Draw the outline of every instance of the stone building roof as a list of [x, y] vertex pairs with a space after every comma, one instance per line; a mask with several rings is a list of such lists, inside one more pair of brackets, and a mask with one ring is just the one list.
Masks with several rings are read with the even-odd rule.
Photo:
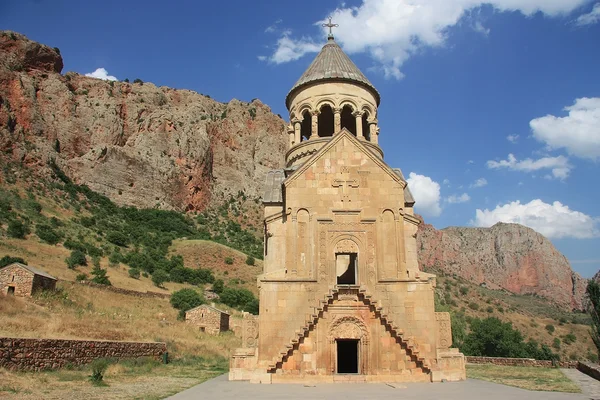
[[6, 268], [13, 266], [19, 267], [27, 270], [32, 273], [36, 275], [39, 275], [53, 280], [57, 280], [58, 279], [41, 270], [37, 268], [20, 263], [16, 262], [3, 267]]
[[315, 82], [331, 80], [338, 81], [347, 81], [358, 84], [365, 87], [372, 92], [378, 105], [380, 101], [380, 95], [374, 86], [343, 51], [331, 36], [328, 41], [314, 60], [292, 88], [286, 97], [286, 104], [289, 108], [290, 95], [298, 89], [307, 85]]
[[264, 188], [263, 203], [280, 203], [283, 201], [282, 192], [282, 184], [285, 179], [285, 174], [283, 169], [279, 169], [277, 170], [272, 170], [267, 173], [266, 180]]
[[223, 314], [230, 315], [228, 312], [223, 311], [211, 306], [206, 304], [203, 304], [201, 305], [186, 311], [186, 313], [188, 313], [195, 310], [203, 308], [209, 308], [213, 310]]

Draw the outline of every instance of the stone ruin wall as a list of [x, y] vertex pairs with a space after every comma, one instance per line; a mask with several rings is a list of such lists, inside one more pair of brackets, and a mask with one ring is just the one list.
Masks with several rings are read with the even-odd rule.
[[0, 339], [0, 366], [9, 370], [30, 371], [37, 371], [62, 368], [68, 365], [80, 365], [89, 363], [98, 358], [112, 358], [119, 359], [145, 357], [160, 358], [167, 350], [166, 344], [159, 342], [126, 342], [78, 340], [8, 338], [4, 337]]
[[577, 361], [558, 361], [540, 360], [525, 358], [513, 358], [491, 357], [470, 356], [466, 356], [466, 362], [469, 364], [489, 364], [503, 366], [515, 366], [538, 367], [543, 367], [548, 368], [556, 366], [562, 368], [578, 368], [579, 362]]

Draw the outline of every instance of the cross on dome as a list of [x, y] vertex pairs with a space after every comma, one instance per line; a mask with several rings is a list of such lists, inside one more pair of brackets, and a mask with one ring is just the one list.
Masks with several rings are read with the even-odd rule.
[[322, 24], [323, 27], [325, 27], [329, 28], [329, 32], [328, 39], [334, 39], [333, 33], [332, 32], [332, 28], [336, 27], [340, 27], [339, 26], [338, 24], [333, 24], [332, 21], [332, 17], [328, 17], [329, 21], [327, 24]]

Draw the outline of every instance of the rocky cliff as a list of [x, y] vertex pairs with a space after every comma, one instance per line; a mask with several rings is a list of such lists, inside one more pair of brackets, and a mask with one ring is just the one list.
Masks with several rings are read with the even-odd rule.
[[517, 224], [499, 223], [490, 228], [467, 228], [451, 227], [437, 231], [432, 225], [421, 223], [417, 236], [417, 242], [420, 268], [426, 270], [440, 271], [449, 274], [453, 274], [477, 284], [483, 284], [492, 289], [504, 289], [517, 294], [536, 294], [546, 298], [564, 308], [581, 309], [587, 281], [572, 270], [566, 258], [545, 237], [531, 229]]
[[224, 104], [196, 92], [156, 86], [150, 83], [111, 82], [87, 77], [71, 72], [61, 75], [63, 63], [59, 50], [29, 40], [21, 34], [5, 31], [0, 33], [0, 150], [11, 159], [34, 168], [37, 173], [48, 173], [48, 160], [53, 159], [75, 181], [106, 195], [118, 203], [137, 206], [184, 210], [202, 210], [211, 202], [217, 202], [230, 194], [237, 195], [241, 190], [249, 200], [261, 197], [265, 174], [268, 170], [283, 166], [286, 147], [284, 121], [258, 100], [247, 103], [235, 100]]

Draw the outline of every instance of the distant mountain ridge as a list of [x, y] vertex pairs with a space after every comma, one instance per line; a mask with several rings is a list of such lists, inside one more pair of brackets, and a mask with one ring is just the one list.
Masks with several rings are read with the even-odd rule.
[[517, 224], [499, 223], [489, 228], [451, 227], [439, 230], [423, 222], [418, 229], [417, 240], [419, 262], [422, 269], [442, 271], [447, 274], [456, 275], [477, 284], [483, 284], [492, 289], [504, 289], [517, 294], [537, 294], [566, 309], [582, 309], [587, 280], [573, 271], [565, 256], [560, 253], [547, 238], [531, 229]]

